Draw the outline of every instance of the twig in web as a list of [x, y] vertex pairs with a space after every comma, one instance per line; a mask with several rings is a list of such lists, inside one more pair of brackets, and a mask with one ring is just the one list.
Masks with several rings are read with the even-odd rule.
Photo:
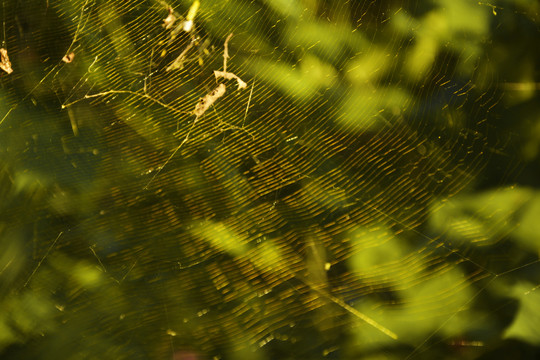
[[221, 77], [226, 79], [229, 80], [237, 80], [238, 85], [238, 89], [242, 89], [247, 87], [247, 84], [235, 74], [229, 72], [215, 71], [214, 70], [214, 74], [216, 78], [216, 79]]
[[223, 59], [224, 57], [223, 68], [224, 72], [228, 71], [227, 70], [227, 59], [229, 58], [228, 47], [228, 43], [232, 37], [233, 36], [232, 32], [231, 34], [229, 34], [224, 43], [224, 50]]
[[319, 290], [312, 286], [309, 287], [314, 290], [324, 297], [328, 299], [341, 307], [350, 313], [373, 327], [385, 335], [397, 341], [398, 336], [393, 332], [377, 322], [373, 319], [348, 304], [342, 300], [328, 293]]
[[146, 185], [143, 189], [147, 189], [148, 187], [180, 149], [189, 139], [190, 135], [198, 121], [198, 120], [215, 101], [226, 93], [226, 86], [223, 84], [219, 84], [218, 87], [204, 97], [200, 99], [196, 105], [194, 111], [191, 113], [196, 116], [194, 121], [188, 132], [182, 142], [177, 146], [173, 152], [165, 162], [158, 170]]
[[[188, 140], [199, 118], [203, 116], [210, 106], [215, 103], [216, 100], [220, 98], [226, 93], [226, 84], [220, 83], [214, 90], [199, 100], [191, 114], [195, 115], [195, 119], [194, 121], [182, 142], [177, 146], [173, 152], [148, 182], [143, 189], [147, 190], [149, 186], [180, 149]], [[214, 71], [216, 78], [222, 77], [226, 79], [237, 79], [239, 89], [247, 87], [247, 84], [234, 74], [226, 71], [227, 67], [228, 49], [228, 42], [233, 34], [231, 33], [226, 39], [224, 46], [224, 63], [223, 65], [224, 71]], [[250, 98], [251, 100], [251, 93]], [[249, 101], [248, 106], [249, 108]]]
[[11, 63], [8, 56], [7, 51], [5, 48], [0, 48], [0, 58], [1, 56], [0, 63], [0, 69], [4, 70], [7, 74], [11, 74], [13, 71], [12, 66], [11, 68]]
[[219, 98], [225, 94], [226, 90], [226, 86], [221, 83], [213, 91], [202, 98], [199, 101], [196, 105], [193, 113], [197, 118], [203, 115], [210, 106]]
[[242, 89], [247, 87], [247, 84], [241, 79], [236, 75], [232, 73], [227, 71], [227, 59], [229, 58], [228, 49], [228, 43], [231, 38], [232, 38], [233, 34], [231, 33], [226, 39], [224, 45], [224, 52], [223, 59], [224, 57], [223, 67], [223, 71], [219, 71], [215, 70], [214, 73], [216, 79], [221, 78], [223, 78], [229, 80], [236, 80], [238, 84], [238, 89]]
[[[395, 340], [399, 339], [398, 338], [397, 334], [380, 324], [373, 319], [348, 304], [344, 301], [333, 295], [327, 291], [322, 290], [300, 278], [295, 276], [299, 280], [307, 286], [313, 291], [317, 293], [321, 296], [334, 303], [353, 315], [365, 322], [379, 331], [385, 335]], [[297, 291], [295, 287], [292, 287]]]
[[137, 92], [126, 90], [111, 90], [93, 94], [88, 94], [81, 98], [73, 101], [69, 103], [63, 104], [61, 106], [62, 110], [77, 103], [89, 99], [102, 97], [115, 94], [125, 94], [135, 96], [140, 98], [147, 99], [177, 114], [181, 114], [183, 115], [187, 113], [180, 110], [166, 103], [160, 101], [144, 93]]

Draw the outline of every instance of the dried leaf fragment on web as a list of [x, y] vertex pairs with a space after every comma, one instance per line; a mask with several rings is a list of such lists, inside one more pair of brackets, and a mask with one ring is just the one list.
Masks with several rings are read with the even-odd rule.
[[226, 86], [221, 83], [211, 92], [199, 100], [193, 112], [193, 114], [198, 117], [202, 116], [211, 105], [219, 98], [225, 94], [226, 90]]
[[169, 7], [168, 10], [168, 16], [163, 20], [164, 22], [163, 27], [164, 25], [165, 29], [169, 29], [172, 28], [177, 19], [177, 18], [172, 7]]
[[74, 52], [70, 52], [70, 53], [65, 55], [62, 59], [63, 62], [67, 63], [71, 63], [73, 60], [75, 56]]
[[0, 48], [0, 58], [1, 56], [0, 63], [0, 69], [4, 70], [7, 74], [11, 74], [13, 72], [7, 51], [5, 48]]

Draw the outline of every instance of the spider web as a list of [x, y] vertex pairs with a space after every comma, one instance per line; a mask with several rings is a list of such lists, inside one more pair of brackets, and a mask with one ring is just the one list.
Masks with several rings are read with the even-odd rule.
[[[519, 221], [518, 214], [532, 194], [520, 189], [500, 188], [475, 197], [469, 192], [483, 182], [484, 169], [501, 158], [507, 158], [501, 178], [512, 178], [516, 173], [510, 141], [498, 134], [494, 121], [502, 93], [483, 51], [496, 8], [466, 1], [435, 1], [428, 5], [410, 1], [138, 1], [78, 0], [4, 4], [5, 43], [15, 72], [3, 77], [1, 133], [5, 163], [1, 181], [10, 211], [3, 209], [4, 224], [23, 224], [3, 231], [15, 240], [3, 260], [7, 305], [28, 312], [8, 322], [19, 334], [4, 336], [4, 343], [33, 341], [24, 351], [56, 354], [59, 347], [74, 344], [69, 356], [93, 358], [354, 358], [381, 355], [398, 358], [432, 358], [446, 352], [474, 354], [476, 346], [494, 340], [474, 333], [491, 326], [489, 300], [505, 283], [506, 275], [538, 268], [537, 257], [495, 255]], [[536, 281], [522, 287], [521, 293], [535, 294]], [[500, 205], [506, 195], [513, 205]]]

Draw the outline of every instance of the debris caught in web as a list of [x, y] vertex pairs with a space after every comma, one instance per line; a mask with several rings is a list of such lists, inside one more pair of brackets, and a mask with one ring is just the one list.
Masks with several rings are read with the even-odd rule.
[[224, 84], [220, 83], [214, 90], [199, 100], [193, 112], [193, 114], [198, 117], [202, 116], [211, 105], [218, 99], [225, 94], [226, 90], [226, 86]]
[[[200, 5], [200, 1], [196, 0], [192, 4], [185, 19], [171, 32], [173, 36], [177, 34], [180, 30], [187, 32], [191, 32], [194, 27], [194, 20]], [[173, 8], [165, 3], [162, 3], [167, 6], [168, 11], [168, 15], [163, 21], [163, 25], [166, 29], [170, 29], [174, 27], [174, 25], [180, 16], [179, 14], [175, 12]]]
[[167, 17], [163, 20], [164, 22], [163, 27], [164, 25], [165, 29], [169, 29], [173, 27], [175, 22], [176, 22], [177, 18], [175, 15], [175, 13], [172, 7], [169, 7], [168, 9], [169, 13]]
[[11, 74], [13, 71], [12, 66], [11, 68], [11, 63], [8, 56], [7, 50], [4, 48], [0, 48], [0, 58], [1, 56], [0, 63], [0, 69], [4, 70], [7, 74]]
[[[195, 115], [196, 117], [182, 142], [177, 147], [165, 162], [154, 175], [143, 189], [148, 189], [149, 186], [162, 170], [188, 140], [200, 117], [202, 117], [208, 109], [214, 104], [216, 100], [222, 97], [226, 91], [226, 85], [220, 82], [217, 87], [199, 100], [191, 114]], [[224, 45], [224, 56], [223, 71], [214, 71], [216, 79], [222, 77], [226, 79], [236, 79], [238, 83], [238, 88], [241, 89], [247, 87], [246, 83], [233, 73], [227, 72], [228, 47], [228, 43], [233, 35], [232, 32], [226, 39]]]
[[214, 76], [215, 74], [216, 79], [221, 78], [223, 78], [229, 80], [236, 80], [238, 84], [238, 89], [242, 89], [247, 87], [247, 84], [241, 79], [236, 75], [232, 73], [227, 71], [227, 59], [229, 58], [228, 49], [228, 43], [231, 38], [232, 38], [233, 34], [231, 33], [226, 39], [224, 45], [224, 56], [223, 54], [224, 60], [223, 71], [214, 71]]
[[70, 53], [65, 55], [62, 59], [63, 62], [67, 63], [71, 63], [73, 60], [75, 56], [74, 52], [70, 52]]
[[238, 84], [238, 89], [242, 89], [247, 87], [247, 84], [235, 74], [229, 72], [219, 71], [214, 71], [214, 76], [215, 74], [216, 79], [221, 77], [230, 80], [236, 80]]
[[[219, 98], [224, 95], [226, 90], [226, 86], [221, 82], [213, 91], [202, 98], [200, 100], [197, 104], [193, 113], [198, 117], [202, 116], [209, 107]], [[224, 45], [224, 56], [223, 71], [214, 71], [215, 79], [222, 78], [233, 80], [231, 79], [237, 80], [239, 90], [247, 87], [246, 83], [236, 75], [227, 71], [228, 47], [228, 43], [233, 35], [232, 32], [226, 39]]]

